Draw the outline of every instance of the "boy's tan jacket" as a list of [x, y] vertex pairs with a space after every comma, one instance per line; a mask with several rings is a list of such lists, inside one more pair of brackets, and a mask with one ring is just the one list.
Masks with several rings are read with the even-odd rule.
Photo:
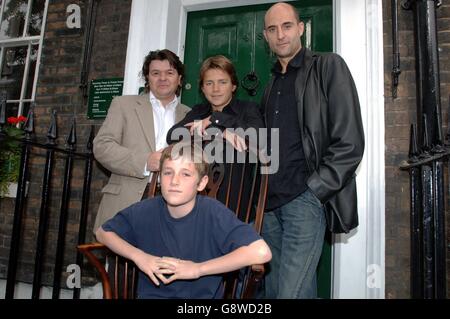
[[[114, 98], [108, 111], [108, 115], [94, 140], [94, 156], [111, 174], [108, 184], [102, 189], [103, 195], [95, 221], [94, 232], [105, 222], [121, 210], [140, 200], [149, 180], [149, 176], [144, 176], [144, 169], [150, 153], [156, 151], [155, 144], [154, 121], [152, 107], [149, 100], [149, 94], [137, 96], [123, 96]], [[175, 124], [182, 120], [191, 109], [182, 104], [178, 104], [175, 113]]]

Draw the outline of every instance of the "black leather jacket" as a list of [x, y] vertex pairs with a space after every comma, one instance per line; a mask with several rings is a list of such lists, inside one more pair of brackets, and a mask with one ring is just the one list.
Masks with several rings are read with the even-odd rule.
[[[307, 185], [320, 201], [325, 205], [327, 224], [329, 231], [336, 233], [347, 233], [358, 225], [356, 182], [355, 172], [362, 158], [364, 149], [364, 135], [359, 102], [355, 85], [347, 65], [339, 55], [331, 53], [325, 54], [320, 54], [306, 50], [302, 66], [298, 72], [295, 84], [299, 123], [302, 130], [302, 142], [310, 173]], [[273, 78], [266, 89], [262, 104], [265, 111], [270, 90], [273, 84]]]

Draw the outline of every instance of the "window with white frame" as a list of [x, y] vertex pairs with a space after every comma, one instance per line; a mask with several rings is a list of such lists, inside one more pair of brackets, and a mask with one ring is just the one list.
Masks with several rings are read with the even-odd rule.
[[35, 99], [36, 86], [44, 32], [44, 28], [47, 14], [48, 0], [0, 0], [0, 92], [5, 92], [7, 95], [7, 116], [13, 116], [26, 115], [30, 105]]

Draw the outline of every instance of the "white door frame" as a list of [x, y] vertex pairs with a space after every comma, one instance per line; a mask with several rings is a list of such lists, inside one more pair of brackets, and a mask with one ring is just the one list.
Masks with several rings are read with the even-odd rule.
[[[366, 143], [365, 154], [358, 171], [358, 203], [360, 226], [349, 234], [334, 236], [333, 255], [333, 277], [332, 298], [384, 298], [385, 280], [385, 256], [384, 252], [385, 234], [384, 220], [385, 216], [384, 111], [383, 76], [384, 72], [383, 57], [382, 2], [378, 0], [333, 0], [334, 38], [334, 48], [346, 61], [353, 75], [360, 99]], [[133, 0], [132, 5], [125, 71], [123, 94], [137, 94], [139, 87], [143, 85], [138, 76], [145, 55], [151, 50], [166, 48], [176, 52], [183, 60], [187, 12], [203, 10], [266, 3], [272, 3], [277, 1], [243, 0]]]
[[358, 193], [358, 206], [360, 223], [357, 229], [346, 235], [339, 235], [334, 237], [335, 243], [333, 249], [333, 297], [338, 298], [385, 298], [385, 188], [384, 135], [385, 131], [384, 120], [384, 78], [382, 1], [376, 0], [335, 0], [333, 4], [335, 51], [345, 59], [353, 75], [358, 91], [361, 107], [365, 136], [365, 154], [358, 171], [357, 183]]

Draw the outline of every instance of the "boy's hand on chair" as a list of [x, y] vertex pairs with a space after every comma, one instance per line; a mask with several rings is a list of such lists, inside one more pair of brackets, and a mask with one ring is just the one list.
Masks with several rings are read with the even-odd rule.
[[201, 277], [199, 264], [188, 260], [182, 260], [177, 258], [169, 257], [163, 257], [162, 260], [165, 264], [170, 264], [170, 270], [168, 267], [166, 274], [172, 274], [167, 279], [166, 284], [178, 280], [196, 279]]
[[163, 257], [159, 257], [148, 254], [143, 252], [133, 259], [135, 263], [144, 273], [146, 273], [155, 285], [159, 286], [159, 282], [157, 278], [158, 278], [165, 284], [171, 282], [163, 274], [171, 274], [175, 271], [175, 267], [173, 267], [171, 263], [164, 261]]

